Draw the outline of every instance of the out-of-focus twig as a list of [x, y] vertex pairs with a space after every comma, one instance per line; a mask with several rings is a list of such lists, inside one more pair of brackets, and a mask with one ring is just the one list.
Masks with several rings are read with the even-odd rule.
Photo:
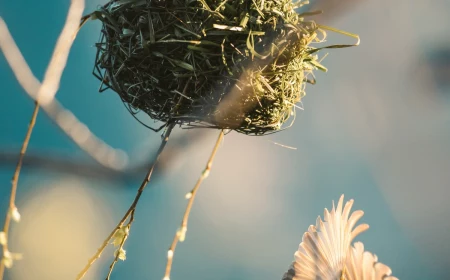
[[[79, 20], [84, 9], [84, 0], [72, 0], [65, 26], [59, 38], [49, 66], [46, 72], [44, 81], [42, 86], [32, 74], [8, 30], [4, 21], [0, 17], [0, 48], [4, 51], [6, 59], [11, 66], [19, 82], [24, 88], [29, 90], [30, 95], [35, 93], [35, 106], [25, 138], [23, 142], [18, 161], [12, 180], [10, 201], [6, 216], [2, 234], [2, 246], [3, 256], [0, 265], [0, 279], [3, 279], [5, 267], [11, 267], [14, 258], [8, 249], [8, 236], [11, 219], [20, 220], [20, 215], [15, 204], [18, 182], [23, 160], [29, 143], [39, 110], [40, 102], [47, 104], [51, 102], [59, 86], [59, 82], [64, 68], [66, 64], [68, 55], [76, 32]], [[21, 77], [22, 72], [25, 74]]]
[[99, 138], [94, 135], [87, 126], [77, 119], [70, 111], [66, 109], [55, 99], [42, 107], [47, 114], [66, 134], [74, 142], [91, 157], [101, 164], [112, 169], [122, 170], [127, 165], [128, 161], [128, 157], [123, 151], [115, 149], [111, 147]]
[[[12, 182], [10, 198], [9, 207], [6, 215], [4, 224], [3, 231], [5, 242], [2, 249], [4, 258], [8, 253], [8, 244], [7, 242], [8, 238], [9, 228], [13, 211], [18, 211], [14, 209], [16, 209], [15, 200], [16, 195], [19, 176], [22, 165], [23, 159], [25, 155], [28, 145], [36, 120], [37, 115], [39, 110], [39, 106], [37, 102], [36, 102], [25, 138], [22, 145], [20, 152], [19, 159], [16, 166], [15, 171], [12, 178]], [[4, 272], [5, 268], [5, 264], [3, 260], [0, 263], [0, 279], [3, 279]]]
[[53, 100], [56, 93], [59, 88], [59, 86], [62, 74], [67, 62], [71, 47], [78, 31], [79, 24], [84, 8], [84, 0], [72, 0], [64, 27], [59, 37], [53, 54], [44, 77], [42, 84], [36, 94], [35, 99], [42, 105], [48, 104]]
[[73, 141], [83, 150], [89, 155], [101, 164], [114, 169], [121, 169], [126, 165], [127, 161], [125, 153], [112, 148], [98, 138], [82, 123], [69, 111], [62, 106], [54, 97], [58, 89], [61, 76], [66, 63], [74, 39], [78, 30], [84, 6], [84, 0], [72, 0], [71, 4], [65, 25], [57, 43], [42, 84], [42, 86], [38, 80], [33, 74], [22, 55], [10, 33], [4, 21], [0, 17], [0, 46], [5, 56], [19, 83], [24, 89], [30, 97], [36, 100], [46, 113], [69, 137]]
[[68, 57], [84, 8], [84, 0], [72, 0], [65, 25], [58, 40], [51, 60], [48, 66], [42, 85], [33, 74], [11, 35], [4, 21], [0, 17], [0, 46], [8, 63], [13, 71], [19, 83], [32, 98], [39, 101], [42, 105], [49, 103], [54, 97], [59, 86], [60, 79]]
[[[97, 179], [110, 181], [114, 182], [119, 181], [124, 181], [135, 180], [137, 174], [143, 174], [144, 166], [148, 166], [148, 161], [147, 163], [121, 170], [112, 169], [104, 166], [96, 162], [69, 156], [28, 151], [27, 155], [24, 159], [22, 165], [27, 167], [35, 171], [42, 171], [54, 173], [58, 173], [77, 176], [87, 179]], [[9, 167], [17, 162], [17, 154], [5, 149], [0, 150], [0, 166], [5, 167]]]
[[174, 123], [170, 123], [167, 127], [165, 132], [160, 146], [157, 153], [155, 161], [151, 165], [146, 176], [138, 190], [134, 200], [125, 214], [121, 220], [107, 238], [106, 238], [101, 246], [93, 256], [88, 260], [88, 263], [78, 275], [76, 280], [82, 279], [88, 271], [92, 265], [100, 256], [112, 238], [123, 226], [126, 220], [130, 218], [130, 222], [129, 226], [131, 226], [131, 222], [133, 221], [134, 215], [135, 210], [141, 196], [145, 188], [149, 182], [152, 175], [157, 162], [169, 139], [169, 137], [174, 127]]
[[170, 280], [170, 274], [173, 261], [173, 258], [177, 243], [184, 241], [187, 230], [188, 221], [191, 210], [197, 193], [200, 186], [204, 179], [208, 178], [212, 165], [213, 161], [224, 136], [224, 132], [225, 131], [221, 130], [212, 152], [206, 166], [193, 189], [186, 195], [186, 198], [189, 199], [182, 221], [180, 229], [176, 233], [167, 254], [167, 262], [166, 266], [165, 273], [163, 280]]
[[[24, 159], [22, 165], [34, 170], [78, 176], [84, 179], [93, 179], [114, 182], [113, 186], [119, 183], [134, 183], [143, 174], [147, 171], [156, 155], [156, 150], [152, 151], [142, 156], [151, 159], [131, 165], [126, 168], [119, 170], [110, 168], [97, 163], [97, 162], [61, 154], [45, 153], [40, 153], [32, 150], [28, 150], [27, 155]], [[191, 143], [198, 143], [201, 139], [205, 137], [205, 131], [201, 130], [196, 133], [185, 133], [172, 136], [171, 143], [171, 149], [167, 150], [159, 160], [157, 168], [153, 177], [158, 177], [173, 164], [173, 162], [197, 147]], [[6, 147], [0, 150], [0, 166], [7, 167], [14, 166], [17, 162], [17, 154], [10, 151], [12, 149]]]
[[127, 238], [129, 231], [134, 220], [134, 214], [135, 210], [133, 210], [130, 218], [126, 226], [125, 225], [126, 230], [126, 234], [123, 237], [115, 254], [115, 256], [111, 264], [110, 265], [108, 273], [106, 277], [106, 280], [110, 280], [110, 277], [114, 268], [116, 263], [118, 262], [119, 258], [121, 258], [121, 254], [124, 254], [122, 258], [124, 261], [125, 257], [125, 252], [123, 249], [123, 247]]

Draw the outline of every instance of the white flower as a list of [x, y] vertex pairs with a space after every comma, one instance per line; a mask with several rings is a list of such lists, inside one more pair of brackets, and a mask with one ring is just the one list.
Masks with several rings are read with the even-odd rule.
[[[294, 269], [295, 273], [292, 280], [310, 280], [314, 279], [329, 280], [354, 280], [367, 279], [371, 280], [380, 279], [385, 275], [390, 275], [391, 271], [388, 267], [382, 264], [376, 263], [376, 257], [372, 256], [369, 252], [364, 252], [362, 243], [356, 243], [354, 248], [351, 247], [351, 243], [355, 237], [369, 228], [367, 224], [355, 225], [364, 213], [360, 210], [349, 213], [353, 204], [353, 200], [348, 201], [343, 207], [343, 202], [344, 196], [342, 195], [339, 200], [337, 207], [333, 206], [331, 213], [325, 208], [324, 215], [324, 221], [319, 216], [316, 222], [316, 226], [311, 225], [308, 230], [303, 236], [302, 241], [295, 255]], [[366, 272], [376, 278], [361, 278], [360, 270]], [[397, 278], [386, 278], [392, 280]]]
[[371, 252], [364, 251], [364, 247], [363, 243], [359, 242], [355, 242], [354, 247], [351, 248], [350, 253], [347, 259], [346, 264], [345, 270], [343, 274], [343, 279], [362, 280], [399, 280], [396, 277], [390, 276], [392, 272], [390, 268], [383, 264], [378, 262], [377, 256], [370, 253]]
[[115, 233], [113, 237], [113, 241], [111, 242], [115, 247], [119, 246], [119, 248], [114, 252], [114, 256], [123, 261], [126, 259], [126, 252], [122, 247], [129, 234], [129, 227], [127, 226], [121, 226]]
[[23, 257], [23, 255], [19, 253], [12, 253], [7, 250], [3, 252], [3, 257], [1, 260], [5, 267], [7, 268], [11, 268], [13, 265], [14, 260], [21, 260]]
[[0, 234], [0, 245], [2, 245], [3, 246], [7, 244], [7, 237], [5, 233], [6, 232], [1, 231]]
[[6, 268], [11, 268], [13, 265], [13, 260], [10, 258], [3, 257], [2, 260], [2, 262]]
[[16, 222], [20, 222], [21, 216], [19, 212], [18, 211], [17, 207], [15, 207], [11, 209], [11, 216], [12, 220]]
[[185, 195], [185, 199], [190, 199], [191, 198], [193, 194], [192, 192], [193, 191], [189, 192]]
[[116, 231], [113, 237], [113, 241], [111, 243], [115, 246], [119, 246], [122, 242], [123, 240], [127, 238], [129, 233], [129, 229], [128, 226], [123, 226]]
[[182, 242], [185, 240], [186, 236], [187, 228], [186, 226], [182, 226], [177, 232], [177, 234], [179, 237], [179, 241]]
[[174, 251], [170, 249], [169, 249], [167, 253], [167, 257], [168, 259], [172, 259], [174, 254]]
[[126, 252], [123, 248], [119, 248], [115, 251], [114, 256], [123, 261], [126, 259]]

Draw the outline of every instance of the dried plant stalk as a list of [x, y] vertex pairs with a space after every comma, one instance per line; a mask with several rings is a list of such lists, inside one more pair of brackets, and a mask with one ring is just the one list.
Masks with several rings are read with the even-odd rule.
[[149, 182], [154, 169], [157, 163], [159, 158], [167, 143], [172, 130], [175, 124], [171, 123], [167, 127], [163, 137], [163, 139], [158, 150], [156, 158], [151, 165], [147, 174], [141, 185], [138, 190], [134, 200], [125, 214], [121, 220], [109, 235], [104, 241], [101, 246], [93, 256], [89, 259], [87, 264], [78, 275], [76, 279], [82, 279], [88, 271], [93, 264], [99, 257], [113, 237], [123, 226], [128, 219], [130, 219], [129, 225], [126, 226], [131, 226], [134, 216], [135, 210], [143, 191]]
[[177, 243], [184, 241], [187, 230], [189, 216], [196, 196], [199, 188], [204, 179], [208, 178], [212, 165], [213, 161], [224, 136], [224, 132], [225, 131], [221, 130], [212, 152], [206, 166], [193, 189], [186, 195], [186, 198], [189, 199], [182, 221], [180, 229], [176, 233], [167, 254], [167, 262], [166, 266], [165, 273], [163, 280], [169, 280], [175, 251]]
[[112, 148], [97, 137], [68, 110], [63, 107], [54, 97], [58, 88], [62, 72], [66, 64], [69, 52], [76, 35], [78, 31], [82, 12], [84, 8], [84, 0], [72, 0], [65, 25], [56, 45], [52, 58], [46, 72], [42, 85], [32, 72], [11, 35], [5, 22], [0, 17], [0, 47], [4, 54], [6, 59], [19, 83], [30, 97], [37, 101], [47, 114], [69, 137], [78, 146], [90, 156], [101, 164], [114, 169], [122, 169], [126, 164], [126, 157], [124, 152]]
[[[18, 181], [22, 165], [23, 159], [27, 150], [28, 145], [31, 137], [32, 132], [36, 122], [36, 118], [38, 114], [39, 110], [39, 106], [37, 102], [36, 102], [29, 125], [27, 131], [26, 135], [21, 148], [18, 162], [16, 166], [15, 171], [12, 178], [12, 182], [10, 198], [9, 207], [5, 219], [3, 230], [6, 242], [8, 239], [9, 227], [10, 226], [11, 218], [13, 212], [16, 208], [15, 201], [17, 190]], [[0, 261], [0, 279], [3, 279], [4, 272], [5, 268], [5, 264], [4, 261]], [[7, 242], [3, 246], [3, 257], [9, 251]]]
[[67, 61], [68, 56], [84, 7], [84, 0], [72, 0], [65, 25], [56, 45], [52, 58], [45, 75], [44, 81], [41, 85], [32, 73], [10, 34], [6, 25], [2, 18], [0, 18], [0, 47], [3, 51], [7, 60], [16, 76], [19, 82], [30, 95], [34, 93], [35, 105], [26, 136], [22, 145], [17, 165], [12, 179], [12, 183], [10, 201], [2, 234], [3, 257], [0, 263], [0, 279], [3, 279], [5, 267], [11, 265], [15, 255], [8, 251], [8, 236], [11, 218], [20, 219], [20, 215], [15, 204], [18, 182], [23, 160], [29, 143], [41, 102], [47, 104], [52, 101], [55, 94], [59, 86], [59, 82]]

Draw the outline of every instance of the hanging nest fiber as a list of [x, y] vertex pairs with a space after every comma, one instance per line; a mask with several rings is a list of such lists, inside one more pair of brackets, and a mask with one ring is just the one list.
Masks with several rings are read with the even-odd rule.
[[296, 105], [304, 95], [308, 75], [315, 69], [326, 70], [319, 63], [315, 54], [318, 49], [310, 46], [311, 42], [319, 42], [318, 35], [323, 38], [325, 34], [314, 22], [306, 22], [293, 10], [307, 3], [302, 0], [295, 4], [290, 0], [165, 0], [161, 1], [139, 0], [112, 0], [89, 16], [103, 22], [95, 65], [94, 74], [102, 81], [101, 90], [111, 88], [118, 93], [133, 114], [140, 110], [148, 114], [151, 118], [165, 123], [172, 122], [191, 127], [196, 126], [235, 130], [244, 134], [260, 135], [281, 130], [289, 119], [294, 120]]

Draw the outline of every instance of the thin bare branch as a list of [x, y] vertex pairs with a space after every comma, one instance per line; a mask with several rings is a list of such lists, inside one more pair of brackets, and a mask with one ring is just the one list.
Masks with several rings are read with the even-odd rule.
[[[127, 238], [126, 235], [122, 240], [115, 254], [115, 256], [111, 264], [110, 265], [108, 273], [106, 277], [106, 280], [109, 280], [116, 263], [117, 263], [120, 257], [120, 251], [124, 249], [123, 248], [125, 242]], [[131, 220], [126, 227], [129, 229], [131, 222]]]
[[189, 192], [186, 196], [189, 200], [182, 220], [181, 227], [176, 233], [167, 254], [167, 261], [166, 265], [165, 274], [163, 280], [169, 280], [173, 261], [173, 258], [177, 243], [184, 241], [187, 230], [189, 216], [197, 193], [200, 186], [204, 179], [206, 179], [209, 175], [212, 165], [214, 159], [221, 142], [222, 142], [224, 136], [224, 132], [225, 131], [221, 130], [212, 152], [206, 166], [193, 189]]
[[[39, 106], [36, 101], [35, 106], [28, 128], [27, 132], [20, 151], [19, 159], [16, 166], [15, 171], [12, 178], [12, 182], [10, 198], [9, 207], [5, 219], [3, 230], [6, 240], [8, 240], [8, 236], [12, 213], [13, 210], [16, 209], [15, 201], [17, 190], [18, 181], [22, 165], [23, 159], [25, 155], [31, 136], [33, 129], [35, 125], [37, 115], [39, 110]], [[0, 261], [0, 279], [3, 279], [5, 267], [4, 261]], [[3, 257], [8, 250], [8, 243], [3, 245]]]
[[62, 106], [54, 97], [59, 86], [60, 79], [64, 68], [74, 39], [79, 27], [81, 17], [84, 7], [84, 0], [72, 0], [65, 25], [56, 45], [52, 58], [46, 72], [42, 85], [33, 74], [22, 55], [2, 18], [0, 18], [0, 46], [5, 56], [19, 83], [32, 99], [39, 100], [40, 105], [46, 113], [69, 137], [75, 143], [90, 156], [103, 165], [116, 169], [122, 169], [127, 163], [127, 159], [124, 152], [112, 148], [98, 138], [82, 123], [69, 111]]
[[43, 109], [50, 118], [64, 131], [66, 135], [91, 157], [101, 164], [112, 169], [121, 170], [127, 165], [128, 161], [127, 155], [123, 151], [115, 149], [111, 147], [93, 133], [90, 130], [87, 126], [77, 119], [75, 115], [65, 108], [55, 99], [42, 106]]
[[0, 16], [0, 46], [7, 61], [14, 73], [19, 83], [28, 94], [34, 99], [34, 98], [40, 87], [40, 82], [34, 75], [28, 65], [11, 35], [4, 20]]
[[169, 137], [174, 126], [171, 122], [166, 129], [160, 147], [159, 147], [155, 161], [152, 163], [146, 176], [138, 190], [134, 200], [125, 214], [121, 220], [109, 235], [104, 241], [101, 246], [94, 255], [88, 261], [88, 263], [78, 275], [76, 280], [82, 279], [88, 271], [92, 265], [100, 256], [112, 238], [116, 233], [124, 224], [129, 217], [131, 222], [134, 218], [134, 214], [135, 210], [143, 191], [149, 182], [157, 162], [169, 139]]
[[[51, 153], [28, 150], [27, 155], [24, 159], [22, 166], [27, 167], [34, 171], [41, 172], [41, 171], [55, 173], [59, 173], [78, 176], [87, 179], [97, 179], [115, 183], [107, 186], [125, 187], [131, 183], [135, 183], [137, 178], [148, 171], [148, 166], [150, 166], [156, 156], [157, 148], [156, 149], [140, 155], [152, 160], [141, 161], [120, 170], [114, 169], [101, 165], [94, 161], [90, 161], [83, 158], [75, 157], [64, 154]], [[153, 180], [157, 179], [170, 167], [174, 160], [178, 159], [197, 146], [189, 144], [196, 143], [205, 136], [202, 130], [196, 133], [185, 133], [171, 136], [171, 149], [165, 151], [164, 155], [158, 162], [159, 166], [157, 170], [157, 173], [153, 174]], [[0, 148], [0, 166], [7, 167], [14, 166], [17, 162], [17, 154], [11, 151], [10, 147]]]
[[36, 94], [36, 98], [40, 104], [45, 105], [52, 101], [59, 87], [61, 77], [67, 62], [71, 47], [76, 36], [84, 8], [84, 0], [71, 0], [71, 3], [65, 24], [56, 44], [55, 49], [45, 75], [41, 86]]
[[[124, 236], [120, 243], [120, 244], [115, 254], [115, 257], [112, 262], [109, 268], [109, 270], [107, 275], [106, 280], [109, 280], [115, 265], [118, 261], [120, 257], [120, 253], [123, 248], [125, 242], [128, 236], [129, 231], [133, 222], [134, 222], [134, 215], [135, 209], [133, 209], [131, 215], [130, 219], [125, 227], [126, 227], [127, 231], [127, 234], [125, 235]], [[125, 259], [126, 258], [122, 259], [125, 260]]]
[[[52, 100], [59, 86], [59, 82], [72, 44], [76, 29], [84, 8], [84, 0], [72, 0], [65, 26], [60, 36], [49, 66], [46, 72], [46, 77], [42, 86], [34, 76], [11, 36], [4, 21], [0, 17], [0, 47], [4, 52], [6, 58], [17, 78], [19, 82], [30, 95], [34, 93], [35, 101], [35, 106], [29, 126], [21, 150], [19, 158], [12, 180], [11, 193], [9, 207], [6, 216], [3, 231], [6, 242], [3, 246], [3, 257], [9, 253], [7, 244], [10, 222], [13, 215], [13, 211], [17, 211], [15, 204], [15, 200], [20, 172], [24, 156], [26, 152], [39, 109], [41, 96], [46, 103]], [[0, 263], [0, 279], [3, 279], [5, 267], [5, 263], [2, 259]], [[73, 35], [73, 38], [68, 37]]]

